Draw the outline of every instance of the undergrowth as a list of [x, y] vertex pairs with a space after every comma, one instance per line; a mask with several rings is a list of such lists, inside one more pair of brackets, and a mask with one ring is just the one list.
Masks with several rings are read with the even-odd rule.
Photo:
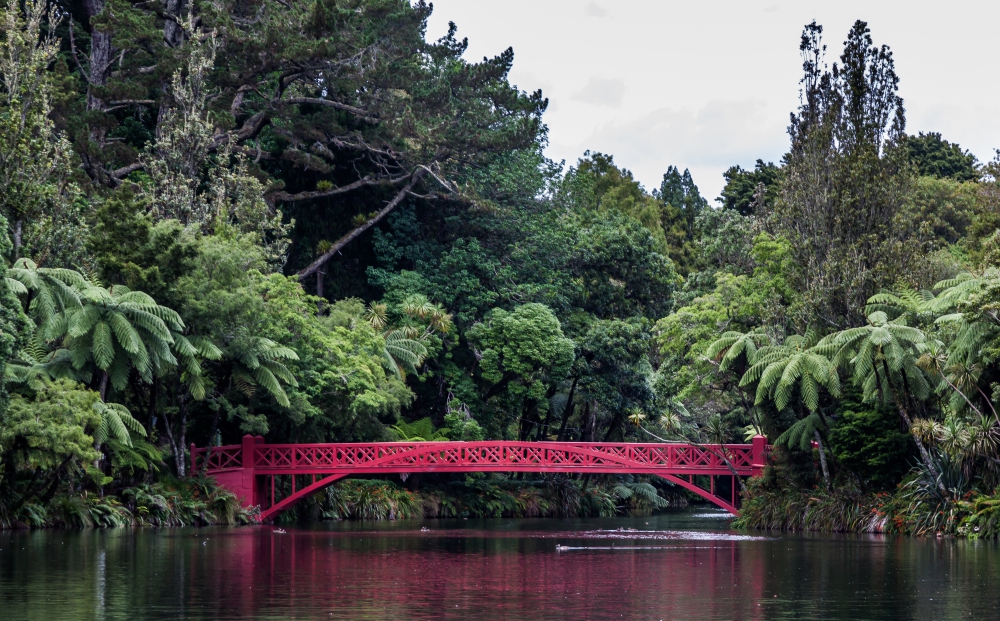
[[25, 503], [12, 515], [3, 512], [0, 528], [42, 528], [47, 527], [86, 528], [191, 526], [249, 524], [257, 521], [257, 509], [244, 509], [235, 495], [220, 487], [209, 477], [197, 477], [186, 479], [167, 478], [155, 483], [143, 483], [122, 490], [120, 495], [100, 495], [88, 492], [56, 494], [47, 504]]

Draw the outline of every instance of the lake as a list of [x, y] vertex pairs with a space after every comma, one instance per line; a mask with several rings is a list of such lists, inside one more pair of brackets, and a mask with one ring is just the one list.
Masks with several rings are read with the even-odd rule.
[[732, 531], [724, 514], [708, 509], [685, 509], [645, 518], [440, 520], [363, 523], [332, 522], [304, 528], [261, 526], [257, 527], [15, 532], [0, 531], [0, 619], [11, 621], [193, 619], [459, 619], [463, 620], [704, 619], [887, 619], [997, 619], [1000, 615], [1000, 548], [996, 543], [868, 535], [790, 534]]

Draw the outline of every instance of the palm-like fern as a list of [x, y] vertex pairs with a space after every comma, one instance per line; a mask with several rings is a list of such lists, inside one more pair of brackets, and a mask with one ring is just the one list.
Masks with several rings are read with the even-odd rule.
[[[270, 393], [281, 406], [288, 407], [290, 402], [281, 382], [297, 387], [297, 381], [284, 362], [300, 360], [295, 351], [264, 337], [251, 337], [238, 340], [227, 353], [233, 364], [232, 377], [235, 387], [248, 396], [252, 396], [258, 386]], [[210, 343], [203, 341], [194, 341], [191, 346], [196, 350], [204, 350]]]
[[902, 315], [906, 315], [909, 322], [919, 314], [930, 310], [930, 306], [935, 302], [935, 297], [931, 292], [924, 290], [918, 290], [903, 286], [899, 291], [878, 293], [867, 300], [865, 311], [866, 315], [879, 311], [885, 312], [890, 318], [896, 318]]
[[761, 330], [753, 330], [745, 333], [733, 331], [728, 331], [722, 334], [719, 339], [710, 344], [706, 351], [706, 357], [719, 363], [719, 371], [728, 371], [743, 356], [750, 365], [759, 347], [771, 344], [771, 338]]
[[102, 401], [105, 397], [108, 379], [117, 390], [125, 389], [131, 371], [135, 370], [143, 381], [151, 383], [155, 372], [165, 365], [177, 365], [177, 360], [170, 348], [175, 343], [174, 334], [183, 330], [184, 325], [179, 315], [171, 309], [158, 305], [149, 295], [120, 286], [114, 286], [109, 289], [96, 285], [89, 285], [81, 291], [82, 305], [59, 315], [52, 322], [53, 330], [65, 338], [74, 368], [80, 371], [91, 364], [103, 375], [100, 386]]
[[820, 387], [826, 388], [833, 397], [840, 397], [840, 381], [836, 368], [828, 357], [836, 351], [836, 347], [828, 342], [817, 346], [815, 332], [810, 332], [803, 336], [797, 335], [789, 336], [782, 345], [772, 345], [759, 348], [751, 359], [752, 365], [740, 380], [740, 386], [744, 387], [757, 383], [755, 406], [771, 398], [778, 410], [786, 409], [797, 386], [802, 401], [810, 412], [815, 412], [819, 405]]
[[23, 384], [34, 390], [41, 390], [45, 385], [47, 379], [69, 378], [76, 381], [85, 382], [90, 381], [91, 375], [85, 371], [79, 371], [73, 367], [72, 361], [68, 350], [60, 348], [47, 353], [43, 346], [36, 342], [29, 342], [23, 350], [13, 359], [6, 364], [3, 382], [17, 384]]
[[449, 440], [446, 430], [435, 429], [429, 416], [409, 423], [402, 421], [391, 427], [396, 437], [397, 441], [414, 442], [431, 441], [445, 441]]
[[14, 293], [25, 297], [26, 311], [35, 321], [40, 328], [39, 334], [44, 335], [47, 327], [59, 314], [71, 309], [79, 308], [81, 304], [80, 292], [90, 284], [82, 274], [71, 269], [38, 267], [34, 262], [27, 258], [20, 258], [7, 271], [6, 282]]
[[[906, 325], [905, 315], [890, 321], [884, 311], [876, 311], [868, 315], [868, 325], [844, 330], [827, 337], [819, 344], [833, 344], [838, 348], [833, 360], [834, 365], [851, 367], [853, 374], [853, 382], [862, 389], [863, 399], [867, 402], [877, 402], [895, 405], [908, 430], [912, 427], [912, 420], [907, 410], [907, 399], [925, 400], [932, 389], [927, 377], [917, 363], [921, 352], [919, 346], [927, 340], [922, 330]], [[915, 438], [922, 460], [928, 471], [935, 472], [935, 466], [924, 444], [919, 437]]]
[[406, 373], [417, 373], [417, 369], [423, 362], [428, 353], [426, 346], [414, 337], [413, 330], [409, 328], [397, 328], [383, 334], [385, 344], [381, 353], [382, 362], [384, 367], [397, 378], [404, 379]]
[[[380, 352], [380, 361], [387, 372], [399, 379], [404, 380], [406, 373], [415, 373], [429, 353], [423, 341], [432, 333], [426, 330], [422, 335], [417, 327], [406, 325], [397, 328], [386, 330], [389, 321], [388, 314], [388, 307], [385, 303], [371, 302], [366, 313], [366, 320], [373, 329], [383, 337], [384, 344]], [[412, 298], [409, 305], [404, 305], [404, 312], [410, 317], [437, 318], [433, 320], [442, 325], [446, 324], [450, 327], [450, 316], [446, 314], [438, 307], [427, 302], [421, 295], [422, 300]], [[440, 313], [448, 320], [436, 316]]]
[[181, 379], [188, 387], [193, 397], [197, 400], [205, 399], [205, 386], [201, 359], [217, 361], [223, 357], [223, 351], [208, 339], [198, 336], [187, 336], [172, 330], [171, 335], [174, 341], [172, 348], [181, 370]]
[[788, 337], [781, 346], [766, 346], [759, 349], [752, 360], [753, 364], [744, 375], [740, 382], [741, 386], [757, 385], [755, 405], [771, 400], [779, 411], [787, 408], [797, 387], [800, 400], [809, 413], [794, 424], [777, 439], [778, 444], [797, 445], [803, 450], [808, 449], [810, 440], [815, 439], [819, 446], [820, 462], [824, 481], [829, 488], [830, 478], [822, 437], [827, 427], [825, 418], [819, 411], [820, 387], [824, 388], [834, 397], [840, 397], [840, 379], [836, 368], [829, 358], [836, 350], [836, 346], [829, 342], [817, 343], [817, 333], [812, 329], [805, 335], [795, 335]]
[[786, 446], [799, 448], [801, 450], [808, 450], [811, 443], [819, 433], [826, 430], [826, 422], [818, 412], [812, 412], [807, 416], [797, 421], [778, 437], [775, 442], [776, 444]]
[[422, 294], [410, 295], [403, 303], [402, 308], [403, 313], [409, 317], [426, 322], [428, 331], [446, 334], [452, 329], [452, 316], [440, 305], [432, 303]]
[[928, 302], [927, 307], [929, 311], [940, 312], [960, 308], [972, 297], [982, 291], [986, 286], [1000, 282], [1000, 270], [991, 266], [978, 275], [968, 272], [963, 272], [950, 279], [943, 280], [935, 284], [934, 289], [939, 291], [936, 297]]
[[847, 329], [823, 339], [820, 345], [834, 345], [837, 350], [832, 362], [838, 366], [848, 366], [853, 370], [853, 382], [862, 388], [864, 401], [900, 405], [901, 390], [919, 400], [926, 399], [930, 392], [930, 385], [926, 376], [916, 363], [920, 353], [918, 346], [926, 341], [924, 333], [919, 329], [906, 325], [905, 318], [901, 317], [891, 320], [881, 311], [875, 311], [868, 316], [869, 325]]
[[131, 447], [132, 443], [130, 430], [144, 437], [146, 433], [140, 422], [133, 417], [128, 409], [123, 405], [115, 403], [106, 403], [102, 401], [96, 401], [93, 407], [101, 415], [101, 422], [92, 434], [96, 446], [99, 447], [110, 438]]

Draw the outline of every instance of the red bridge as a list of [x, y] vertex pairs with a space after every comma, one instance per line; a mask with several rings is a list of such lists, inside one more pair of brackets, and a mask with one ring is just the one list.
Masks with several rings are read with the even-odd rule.
[[[765, 437], [756, 436], [751, 444], [730, 445], [534, 442], [486, 441], [480, 442], [411, 442], [315, 444], [264, 444], [262, 437], [246, 435], [241, 445], [198, 448], [191, 446], [191, 473], [202, 470], [240, 498], [244, 506], [261, 506], [261, 520], [267, 521], [305, 497], [315, 493], [343, 478], [353, 475], [429, 472], [512, 472], [622, 474], [656, 475], [697, 494], [737, 515], [737, 477], [755, 476], [763, 469], [768, 448]], [[728, 485], [716, 485], [719, 478], [729, 478]], [[290, 476], [290, 486], [275, 479]]]

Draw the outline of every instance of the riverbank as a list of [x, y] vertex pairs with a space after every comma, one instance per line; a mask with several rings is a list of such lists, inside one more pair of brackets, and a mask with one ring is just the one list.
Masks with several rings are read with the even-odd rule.
[[[664, 508], [685, 506], [689, 502], [684, 492], [666, 485], [656, 486], [647, 481], [627, 477], [605, 480], [576, 479], [560, 476], [537, 480], [521, 480], [499, 476], [471, 476], [463, 480], [436, 482], [411, 490], [394, 481], [378, 479], [351, 479], [342, 481], [307, 499], [279, 516], [279, 524], [307, 523], [325, 520], [387, 520], [425, 518], [496, 518], [645, 516]], [[0, 528], [174, 527], [251, 524], [258, 521], [258, 510], [241, 507], [238, 499], [206, 476], [182, 479], [169, 478], [153, 483], [144, 483], [103, 495], [87, 493], [57, 495], [45, 503], [25, 503], [12, 511], [8, 504], [0, 514]]]
[[89, 491], [56, 494], [46, 502], [26, 502], [18, 504], [15, 499], [5, 499], [0, 504], [0, 529], [151, 527], [169, 527], [256, 524], [258, 511], [241, 507], [239, 499], [207, 477], [193, 477], [184, 479], [168, 478], [155, 482], [138, 484], [101, 495]]
[[952, 489], [947, 497], [934, 483], [917, 476], [906, 478], [893, 492], [864, 492], [853, 486], [843, 485], [827, 490], [821, 488], [805, 489], [789, 487], [773, 487], [764, 479], [748, 481], [748, 495], [741, 507], [741, 514], [733, 523], [733, 528], [753, 530], [808, 531], [839, 533], [875, 533], [996, 539], [1000, 534], [1000, 492], [991, 495], [972, 490], [961, 494]]
[[[532, 482], [500, 477], [471, 478], [425, 485], [413, 491], [394, 481], [379, 479], [350, 479], [337, 483], [278, 517], [281, 525], [326, 521], [385, 521], [415, 519], [481, 518], [598, 518], [648, 516], [660, 510], [686, 506], [689, 500], [682, 491], [640, 480], [606, 480], [594, 481], [557, 477]], [[830, 490], [781, 487], [763, 478], [748, 481], [748, 497], [743, 500], [740, 516], [731, 522], [734, 529], [794, 532], [871, 533], [994, 539], [1000, 536], [1000, 494], [988, 495], [970, 491], [958, 499], [945, 498], [919, 478], [906, 479], [894, 492], [864, 492], [855, 487], [840, 485]], [[186, 479], [169, 479], [132, 486], [104, 496], [88, 493], [55, 496], [46, 504], [24, 504], [14, 517], [5, 512], [0, 529], [218, 526], [257, 524], [259, 511], [241, 507], [237, 498], [205, 476]]]

